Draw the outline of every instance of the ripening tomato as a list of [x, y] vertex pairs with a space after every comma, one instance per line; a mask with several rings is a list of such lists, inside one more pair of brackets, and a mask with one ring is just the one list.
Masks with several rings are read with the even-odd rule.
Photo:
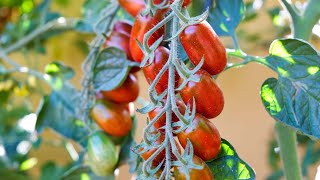
[[[164, 134], [166, 130], [160, 127], [164, 127], [166, 124], [166, 113], [165, 113], [157, 120], [158, 121], [154, 123], [154, 127], [160, 131], [160, 132]], [[163, 108], [158, 107], [148, 113], [150, 120], [154, 120], [152, 119], [155, 118], [160, 111], [162, 111]], [[185, 107], [184, 103], [179, 100], [177, 100], [176, 103], [181, 114], [183, 115], [185, 112], [186, 107]], [[179, 118], [174, 114], [176, 113], [172, 112], [172, 123], [180, 121], [179, 120]]]
[[[191, 2], [193, 0], [184, 0], [182, 6], [183, 7], [184, 7], [188, 6]], [[173, 3], [174, 1], [175, 0], [170, 0], [170, 3]]]
[[118, 21], [114, 24], [113, 31], [118, 32], [122, 34], [127, 35], [129, 37], [130, 37], [132, 28], [132, 26], [129, 22], [123, 21]]
[[105, 131], [107, 133], [113, 136], [125, 136], [130, 132], [132, 125], [132, 123], [129, 110], [128, 109], [127, 105], [119, 104], [115, 104], [110, 102], [106, 102], [104, 103], [97, 103], [93, 108], [91, 111], [91, 116], [93, 120], [97, 123], [99, 127]]
[[109, 100], [116, 103], [123, 104], [129, 103], [135, 101], [137, 98], [139, 94], [139, 87], [137, 79], [135, 75], [130, 73], [124, 83], [119, 87], [113, 90], [109, 91], [101, 91], [101, 92], [106, 100]]
[[[161, 70], [168, 60], [169, 56], [169, 52], [170, 53], [168, 49], [162, 46], [159, 46], [155, 51], [155, 57], [153, 63], [148, 66], [142, 68], [146, 79], [148, 82], [153, 81]], [[168, 82], [169, 76], [168, 69], [162, 76], [157, 84], [155, 88], [158, 94], [159, 93], [160, 94], [166, 90], [168, 86]], [[176, 78], [176, 88], [178, 85], [179, 77], [177, 71], [175, 76]]]
[[179, 141], [183, 148], [185, 148], [187, 143], [188, 138], [191, 142], [193, 146], [194, 150], [194, 154], [198, 156], [203, 160], [206, 161], [213, 160], [218, 154], [220, 150], [221, 142], [221, 138], [219, 132], [215, 126], [209, 120], [202, 116], [198, 114], [196, 114], [191, 126], [190, 126], [182, 132], [178, 134], [178, 137]]
[[[214, 180], [214, 177], [211, 171], [204, 161], [198, 157], [196, 156], [193, 157], [193, 162], [197, 165], [203, 166], [203, 169], [197, 170], [199, 169], [191, 169], [189, 170], [190, 180], [199, 180], [197, 179], [206, 180]], [[184, 172], [183, 168], [179, 167], [174, 167], [174, 176], [175, 180], [185, 180], [187, 179]]]
[[[138, 44], [137, 40], [143, 44], [143, 41], [145, 33], [146, 33], [163, 19], [165, 15], [164, 11], [158, 10], [152, 18], [150, 15], [143, 16], [139, 15], [135, 18], [135, 21], [131, 32], [130, 43], [130, 49], [133, 60], [140, 63], [143, 59], [144, 55]], [[165, 30], [164, 26], [160, 28], [156, 31], [156, 32], [152, 34], [148, 41], [148, 45], [150, 46], [151, 45], [162, 36], [164, 35]]]
[[107, 135], [102, 132], [97, 132], [90, 136], [88, 140], [88, 153], [85, 159], [85, 163], [88, 164], [93, 172], [98, 175], [101, 176], [113, 175], [113, 172], [118, 161], [118, 154], [115, 146]]
[[204, 56], [204, 65], [201, 67], [212, 75], [215, 75], [223, 71], [226, 65], [227, 61], [226, 51], [223, 45], [220, 41], [218, 36], [207, 21], [203, 21], [202, 23], [189, 26], [179, 35], [181, 43], [183, 47], [191, 61], [194, 65], [198, 65]]
[[[191, 81], [187, 83], [187, 84], [180, 92], [181, 97], [186, 104], [190, 103], [191, 107], [192, 107], [193, 102], [193, 98], [194, 96], [196, 107], [196, 112], [204, 116], [209, 119], [213, 118], [217, 116], [222, 112], [224, 105], [224, 99], [223, 94], [221, 90], [209, 73], [205, 71], [200, 69], [195, 75], [196, 77], [200, 78], [200, 82], [195, 82]], [[180, 78], [180, 85], [183, 81], [182, 78], [181, 80]]]
[[[163, 160], [164, 158], [165, 160], [166, 152], [165, 154], [166, 150], [164, 149], [153, 159], [152, 164], [155, 167], [159, 165]], [[151, 157], [157, 150], [157, 148], [149, 150], [141, 155], [141, 156], [145, 161]], [[165, 137], [164, 135], [160, 135], [159, 139], [156, 142], [157, 145], [159, 145], [164, 141]], [[178, 152], [181, 153], [181, 150], [179, 145], [175, 140], [175, 143], [177, 147]], [[176, 160], [176, 158], [172, 152], [171, 154], [171, 158], [174, 160]], [[165, 162], [162, 164], [165, 165]]]

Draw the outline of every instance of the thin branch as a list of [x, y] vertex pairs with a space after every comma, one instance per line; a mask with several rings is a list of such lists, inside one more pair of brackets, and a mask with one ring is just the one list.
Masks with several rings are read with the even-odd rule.
[[30, 42], [37, 37], [42, 34], [50, 30], [56, 29], [60, 29], [67, 30], [73, 28], [74, 26], [77, 21], [77, 19], [69, 19], [67, 18], [61, 17], [57, 19], [49, 22], [40, 27], [33, 31], [29, 34], [12, 45], [2, 51], [6, 54], [8, 54], [14, 51], [19, 49]]

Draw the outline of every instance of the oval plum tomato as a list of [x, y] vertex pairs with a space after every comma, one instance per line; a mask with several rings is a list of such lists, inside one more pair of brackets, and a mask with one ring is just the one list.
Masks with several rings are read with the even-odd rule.
[[188, 138], [191, 142], [193, 146], [194, 150], [194, 154], [198, 156], [203, 160], [206, 161], [213, 160], [218, 154], [220, 149], [221, 143], [221, 138], [219, 132], [215, 126], [209, 120], [202, 116], [198, 114], [196, 114], [194, 119], [189, 127], [182, 132], [178, 134], [178, 137], [179, 141], [183, 148], [185, 148], [187, 143]]
[[[146, 6], [144, 0], [118, 0], [119, 3], [122, 8], [129, 14], [134, 17], [135, 17], [140, 14], [140, 13]], [[154, 0], [155, 5], [156, 4], [159, 4], [164, 1], [162, 0]]]
[[[195, 75], [196, 77], [200, 78], [200, 82], [195, 82], [191, 81], [187, 83], [187, 84], [180, 92], [181, 97], [186, 104], [190, 103], [191, 107], [192, 107], [193, 102], [193, 98], [194, 96], [196, 107], [196, 112], [210, 119], [215, 117], [219, 115], [222, 111], [224, 106], [224, 99], [223, 94], [221, 90], [209, 73], [203, 70], [199, 70]], [[180, 84], [182, 83], [182, 79], [180, 79]]]
[[[158, 10], [155, 14], [154, 18], [149, 15], [144, 16], [138, 15], [135, 19], [135, 21], [131, 32], [130, 43], [130, 49], [133, 60], [140, 63], [143, 59], [144, 55], [137, 42], [137, 40], [142, 43], [143, 43], [144, 36], [146, 32], [147, 32], [157, 24], [164, 18], [165, 14], [163, 11]], [[164, 35], [165, 30], [164, 26], [160, 28], [156, 31], [156, 32], [152, 34], [148, 41], [148, 45], [150, 46], [151, 45], [162, 36]]]
[[125, 136], [130, 132], [132, 125], [132, 123], [129, 111], [127, 106], [125, 105], [120, 104], [116, 104], [109, 102], [105, 102], [104, 104], [102, 103], [97, 103], [93, 108], [91, 111], [91, 116], [93, 120], [97, 123], [99, 127], [105, 131], [107, 133], [113, 136]]
[[[157, 120], [158, 121], [154, 123], [154, 127], [160, 131], [163, 135], [165, 133], [165, 129], [162, 129], [163, 125], [164, 127], [166, 123], [166, 113], [165, 113]], [[157, 115], [161, 110], [162, 112], [163, 107], [158, 107], [148, 113], [150, 120], [153, 120]], [[179, 100], [178, 99], [176, 103], [181, 114], [184, 114], [185, 112], [186, 107], [185, 107], [184, 103]], [[172, 123], [180, 121], [179, 120], [179, 119], [172, 111]]]
[[113, 31], [110, 36], [106, 39], [105, 44], [106, 47], [115, 47], [121, 50], [126, 53], [128, 59], [132, 60], [131, 52], [130, 51], [129, 42], [130, 38], [126, 35], [119, 32]]
[[[163, 67], [166, 63], [169, 57], [169, 53], [170, 53], [168, 49], [162, 46], [159, 46], [155, 51], [155, 59], [154, 57], [153, 63], [148, 66], [142, 68], [146, 79], [148, 82], [149, 83], [154, 80]], [[168, 82], [169, 76], [168, 69], [162, 76], [157, 84], [155, 88], [158, 94], [159, 93], [160, 94], [166, 90], [168, 86]], [[177, 71], [175, 76], [176, 78], [176, 88], [178, 85], [179, 77]]]
[[203, 21], [202, 23], [189, 26], [179, 35], [181, 43], [183, 47], [191, 61], [194, 65], [198, 65], [204, 56], [204, 65], [201, 67], [212, 75], [215, 75], [223, 71], [226, 65], [227, 61], [226, 51], [223, 45], [220, 41], [218, 36], [207, 21]]
[[92, 171], [96, 174], [100, 176], [106, 176], [112, 174], [118, 161], [118, 154], [115, 146], [107, 135], [102, 132], [97, 132], [90, 136], [88, 140], [88, 152], [87, 157], [85, 162], [89, 165]]
[[119, 87], [113, 90], [109, 91], [101, 91], [101, 92], [106, 100], [109, 100], [116, 103], [123, 104], [124, 104], [135, 101], [137, 98], [139, 94], [139, 88], [138, 81], [135, 75], [130, 73], [124, 83]]
[[135, 17], [145, 8], [145, 4], [144, 0], [118, 0], [119, 3], [122, 8], [129, 14], [134, 17]]
[[[188, 6], [191, 2], [193, 0], [184, 0], [182, 6], [183, 7], [184, 7]], [[173, 3], [174, 1], [175, 0], [170, 0], [170, 3]]]
[[[193, 161], [196, 165], [200, 165], [203, 166], [203, 169], [197, 170], [199, 169], [191, 169], [189, 170], [190, 180], [195, 180], [199, 179], [204, 180], [214, 180], [214, 177], [211, 171], [204, 161], [198, 157], [196, 156], [193, 157]], [[175, 180], [185, 180], [187, 179], [185, 175], [184, 170], [180, 167], [174, 167], [174, 174]]]
[[[159, 165], [163, 160], [164, 158], [165, 160], [166, 152], [164, 148], [153, 160], [152, 163], [153, 167], [155, 167]], [[155, 149], [151, 149], [146, 152], [142, 154], [141, 155], [141, 156], [145, 161], [151, 157], [157, 150], [157, 148], [153, 148]], [[164, 141], [165, 137], [164, 135], [160, 135], [159, 139], [156, 142], [157, 145], [159, 145]], [[179, 145], [176, 140], [175, 143], [177, 147], [178, 152], [181, 153], [181, 150]], [[173, 153], [171, 153], [171, 155], [172, 159], [176, 160], [176, 159]], [[165, 163], [164, 161], [164, 163], [163, 166]]]
[[118, 32], [122, 34], [127, 35], [129, 37], [130, 37], [132, 28], [132, 26], [129, 22], [123, 21], [118, 21], [114, 24], [113, 31]]

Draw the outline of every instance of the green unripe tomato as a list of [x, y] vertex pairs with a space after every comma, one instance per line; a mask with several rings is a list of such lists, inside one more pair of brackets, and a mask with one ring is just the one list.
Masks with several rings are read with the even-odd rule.
[[114, 173], [115, 165], [116, 165], [118, 161], [118, 154], [115, 146], [110, 138], [102, 132], [98, 132], [94, 134], [88, 139], [88, 150], [87, 163], [95, 174], [101, 176], [106, 176]]

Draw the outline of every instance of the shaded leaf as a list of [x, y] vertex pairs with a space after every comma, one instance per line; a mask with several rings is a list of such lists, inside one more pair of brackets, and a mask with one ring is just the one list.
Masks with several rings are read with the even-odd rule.
[[213, 161], [207, 162], [206, 163], [212, 172], [215, 180], [235, 180], [240, 179], [251, 180], [255, 179], [255, 173], [253, 169], [245, 162], [238, 156], [235, 150], [229, 142], [224, 139], [222, 139], [221, 149], [219, 155]]
[[98, 91], [103, 90], [105, 91], [109, 91], [118, 87], [124, 82], [130, 69], [130, 66], [136, 65], [136, 63], [127, 60], [126, 56], [123, 51], [113, 47], [109, 47], [101, 51], [97, 58], [95, 62], [94, 69], [94, 76], [93, 81], [95, 90]]
[[45, 127], [49, 127], [65, 137], [74, 140], [83, 144], [85, 142], [81, 141], [88, 135], [87, 129], [84, 126], [83, 122], [78, 119], [76, 109], [78, 106], [80, 101], [78, 92], [69, 85], [65, 83], [63, 87], [60, 91], [52, 91], [51, 95], [43, 97], [43, 102], [38, 113], [38, 117], [37, 121], [36, 128], [41, 133]]
[[211, 25], [215, 31], [219, 36], [229, 36], [234, 34], [236, 28], [242, 19], [244, 14], [244, 4], [242, 0], [216, 0], [216, 5], [215, 7], [210, 9], [209, 16], [207, 20]]
[[110, 5], [110, 0], [102, 0], [104, 1], [98, 0], [86, 0], [83, 5], [82, 10], [83, 19], [77, 23], [79, 24], [76, 25], [76, 29], [81, 32], [93, 32], [95, 24], [99, 19], [101, 13], [103, 9], [104, 9]]
[[278, 79], [270, 78], [264, 82], [261, 88], [261, 98], [266, 109], [272, 117], [304, 134], [314, 138], [320, 138], [320, 75], [320, 57], [315, 49], [314, 49], [306, 42], [295, 39], [282, 39], [273, 42], [270, 48], [270, 55], [260, 61], [278, 73]]

